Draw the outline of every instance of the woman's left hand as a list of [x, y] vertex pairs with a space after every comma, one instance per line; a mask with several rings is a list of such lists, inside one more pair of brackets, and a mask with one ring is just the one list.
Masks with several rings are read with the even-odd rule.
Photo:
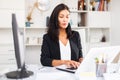
[[67, 67], [71, 68], [70, 67], [78, 68], [80, 64], [80, 63], [72, 60], [69, 60], [65, 61], [65, 65], [67, 65]]

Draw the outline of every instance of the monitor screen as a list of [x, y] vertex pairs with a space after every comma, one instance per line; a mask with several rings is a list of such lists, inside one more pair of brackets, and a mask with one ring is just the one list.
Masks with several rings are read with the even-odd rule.
[[22, 78], [28, 77], [34, 73], [31, 71], [27, 71], [25, 67], [24, 52], [25, 52], [24, 39], [24, 34], [21, 32], [20, 31], [18, 25], [17, 26], [16, 14], [13, 13], [12, 16], [12, 28], [13, 36], [14, 46], [16, 61], [18, 69], [18, 70], [10, 72], [9, 72], [6, 74], [7, 78], [17, 79]]

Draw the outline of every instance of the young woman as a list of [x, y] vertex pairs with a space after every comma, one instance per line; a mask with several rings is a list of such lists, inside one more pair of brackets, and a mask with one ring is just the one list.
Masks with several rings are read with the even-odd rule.
[[69, 23], [70, 12], [68, 7], [64, 4], [60, 4], [56, 6], [53, 11], [50, 17], [50, 19], [47, 33], [43, 36], [43, 42], [41, 50], [42, 54], [41, 52], [41, 59], [40, 59], [43, 66], [52, 66], [67, 65], [68, 67], [72, 67], [76, 68], [80, 65], [80, 61], [81, 62], [83, 58], [82, 53], [82, 49], [80, 37], [78, 32], [74, 31], [71, 30], [71, 27]]

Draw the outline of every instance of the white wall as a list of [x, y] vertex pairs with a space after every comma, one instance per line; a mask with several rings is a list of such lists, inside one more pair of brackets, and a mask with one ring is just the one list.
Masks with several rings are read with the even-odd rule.
[[120, 0], [112, 0], [111, 9], [111, 26], [112, 24], [111, 29], [111, 44], [114, 45], [120, 45], [120, 7], [119, 9], [120, 5]]

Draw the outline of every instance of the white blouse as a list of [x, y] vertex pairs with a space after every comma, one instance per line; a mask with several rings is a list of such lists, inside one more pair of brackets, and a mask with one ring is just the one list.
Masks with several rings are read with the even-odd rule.
[[71, 60], [71, 51], [69, 39], [68, 41], [66, 45], [66, 47], [59, 39], [60, 49], [61, 60]]

